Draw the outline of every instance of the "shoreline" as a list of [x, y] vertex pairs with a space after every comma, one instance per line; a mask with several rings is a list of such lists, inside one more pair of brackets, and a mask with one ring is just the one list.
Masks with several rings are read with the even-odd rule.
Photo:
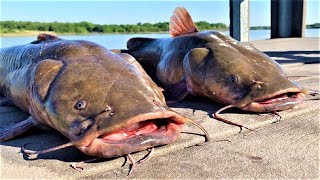
[[[57, 33], [53, 31], [33, 31], [27, 30], [25, 31], [16, 32], [12, 32], [6, 33], [0, 32], [0, 37], [33, 37], [38, 35], [42, 33], [50, 34], [56, 36], [84, 36], [89, 35], [87, 36], [102, 35], [113, 35], [132, 34], [166, 34], [170, 33], [166, 31], [160, 32], [136, 32], [138, 33], [130, 32], [126, 32], [108, 33]], [[211, 29], [213, 30], [223, 32], [223, 31], [227, 31], [230, 29]], [[252, 31], [261, 30], [267, 30], [265, 29], [258, 29], [254, 30], [250, 30]], [[305, 28], [308, 29], [320, 29], [320, 28]]]
[[108, 35], [133, 34], [166, 34], [169, 32], [147, 32], [129, 33], [109, 33], [58, 33], [51, 31], [26, 31], [24, 32], [3, 33], [0, 33], [0, 37], [25, 37], [36, 36], [39, 34], [43, 33], [50, 34], [56, 36], [71, 36], [76, 35], [74, 36], [80, 35], [78, 36], [85, 35]]
[[[58, 33], [51, 31], [22, 31], [20, 32], [16, 32], [4, 33], [2, 32], [0, 33], [0, 37], [28, 37], [37, 36], [38, 34], [45, 33], [50, 34], [56, 36], [71, 36], [76, 35], [74, 36], [80, 35], [78, 36], [85, 35], [112, 35], [131, 34], [166, 34], [170, 33], [166, 31], [160, 32], [136, 32], [138, 33], [130, 32], [132, 33], [128, 32], [121, 33], [123, 32], [113, 33]], [[226, 31], [229, 29], [214, 29], [217, 31]]]
[[58, 33], [50, 31], [36, 31], [34, 32], [27, 32], [9, 33], [0, 33], [0, 37], [29, 37], [36, 36], [39, 34], [43, 33], [50, 34], [56, 36], [75, 36], [80, 35], [78, 36], [85, 35], [109, 35], [126, 34], [167, 34], [167, 32], [148, 32], [130, 33]]
[[38, 34], [45, 33], [53, 35], [56, 35], [54, 36], [58, 35], [57, 33], [50, 31], [23, 31], [19, 32], [15, 32], [5, 33], [1, 32], [0, 35], [0, 37], [26, 37], [37, 36]]

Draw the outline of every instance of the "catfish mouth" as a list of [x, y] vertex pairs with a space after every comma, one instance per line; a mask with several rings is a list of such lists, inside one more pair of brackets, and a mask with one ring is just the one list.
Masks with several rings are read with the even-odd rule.
[[125, 127], [116, 130], [110, 133], [104, 133], [98, 136], [91, 141], [89, 145], [85, 146], [78, 147], [81, 151], [89, 155], [107, 158], [121, 156], [129, 154], [133, 152], [141, 151], [155, 146], [163, 145], [168, 144], [174, 142], [179, 134], [180, 134], [181, 128], [185, 121], [184, 117], [174, 112], [170, 111], [162, 112], [157, 112], [139, 115], [128, 120], [129, 124]]
[[112, 133], [108, 134], [100, 135], [98, 138], [102, 139], [104, 142], [114, 144], [129, 143], [133, 140], [137, 138], [139, 136], [149, 135], [162, 134], [166, 134], [170, 128], [177, 130], [179, 127], [170, 119], [158, 119], [154, 120], [150, 120], [139, 122], [130, 126]]
[[301, 90], [297, 89], [290, 89], [281, 91], [275, 93], [255, 100], [244, 107], [241, 109], [256, 112], [265, 112], [280, 111], [290, 109], [295, 107], [299, 104], [301, 104], [305, 96], [305, 95]]

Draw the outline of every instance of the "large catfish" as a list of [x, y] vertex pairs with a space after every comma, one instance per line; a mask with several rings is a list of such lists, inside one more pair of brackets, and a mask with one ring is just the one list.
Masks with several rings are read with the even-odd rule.
[[215, 113], [217, 119], [224, 120], [217, 114], [225, 109], [232, 107], [236, 107], [246, 111], [261, 112], [274, 112], [289, 109], [294, 107], [301, 103], [308, 92], [309, 91], [289, 79], [279, 64], [262, 52], [258, 50], [248, 43], [241, 43], [230, 37], [216, 31], [205, 31], [199, 32], [191, 17], [185, 8], [177, 7], [173, 13], [169, 27], [172, 38], [163, 38], [159, 39], [147, 38], [132, 38], [127, 43], [128, 50], [123, 50], [136, 58], [158, 85], [162, 86], [165, 90], [164, 94], [168, 102], [177, 102], [190, 94], [196, 96], [204, 96], [228, 105]]
[[185, 117], [169, 109], [166, 104], [160, 88], [155, 84], [133, 57], [127, 54], [121, 54], [117, 55], [97, 44], [88, 41], [74, 40], [64, 40], [57, 37], [45, 34], [40, 34], [37, 41], [24, 45], [0, 49], [0, 95], [4, 95], [7, 100], [24, 111], [29, 113], [30, 117], [10, 128], [1, 130], [0, 140], [4, 141], [13, 138], [38, 124], [48, 125], [57, 130], [70, 139], [69, 143], [43, 151], [36, 152], [23, 149], [28, 154], [38, 154], [70, 146], [74, 146], [84, 153], [93, 156], [107, 158], [128, 155], [132, 153], [156, 146], [171, 143], [175, 141], [183, 124], [191, 121]]

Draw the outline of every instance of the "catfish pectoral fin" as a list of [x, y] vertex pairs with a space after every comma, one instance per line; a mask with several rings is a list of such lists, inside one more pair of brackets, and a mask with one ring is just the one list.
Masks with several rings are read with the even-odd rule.
[[1, 131], [0, 136], [0, 142], [2, 142], [13, 138], [25, 132], [36, 125], [38, 123], [34, 122], [34, 121], [31, 116], [30, 117], [16, 124], [15, 125], [5, 129]]
[[185, 98], [185, 97], [189, 95], [189, 93], [186, 84], [185, 80], [183, 80], [179, 82], [178, 83], [167, 86], [164, 91], [164, 95], [166, 99], [166, 103], [169, 104], [177, 103], [178, 102]]

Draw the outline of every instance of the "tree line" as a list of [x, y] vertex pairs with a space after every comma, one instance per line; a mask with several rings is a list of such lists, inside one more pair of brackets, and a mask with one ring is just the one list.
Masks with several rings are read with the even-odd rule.
[[320, 28], [320, 23], [313, 23], [315, 24], [307, 25], [306, 24], [306, 28], [312, 29], [319, 28]]
[[[251, 29], [249, 30], [268, 30], [272, 28], [269, 26], [253, 26], [249, 28]], [[320, 23], [313, 23], [315, 24], [306, 25], [306, 28], [309, 29], [315, 29], [320, 28]]]
[[[74, 23], [64, 22], [66, 23], [58, 22], [54, 22], [46, 23], [42, 22], [8, 21], [0, 21], [0, 33], [7, 33], [23, 31], [27, 30], [38, 31], [50, 31], [58, 33], [151, 33], [164, 32], [168, 32], [169, 28], [169, 22], [161, 22], [153, 24], [149, 23], [126, 24], [116, 25], [115, 24], [107, 25], [94, 24], [86, 21]], [[228, 26], [222, 23], [209, 23], [204, 21], [200, 21], [195, 23], [200, 30], [210, 30], [208, 29], [224, 30], [228, 28]]]

